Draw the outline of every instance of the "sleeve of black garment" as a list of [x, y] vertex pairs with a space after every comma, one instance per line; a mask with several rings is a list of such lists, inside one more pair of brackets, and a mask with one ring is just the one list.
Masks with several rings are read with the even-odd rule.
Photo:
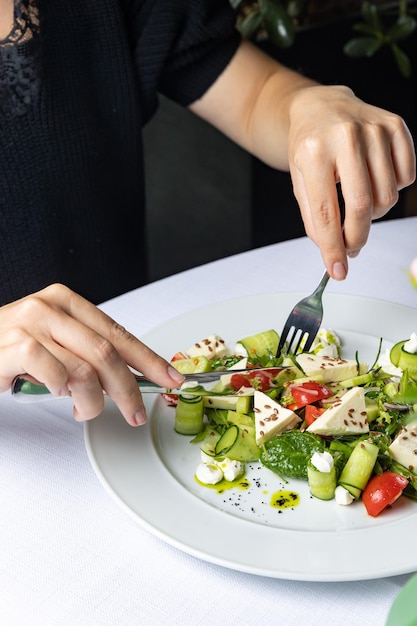
[[228, 0], [136, 0], [134, 4], [134, 48], [142, 101], [145, 107], [143, 112], [145, 120], [156, 106], [156, 95], [158, 91], [182, 105], [186, 106], [202, 96], [230, 62], [240, 42], [240, 36], [235, 27], [236, 16]]

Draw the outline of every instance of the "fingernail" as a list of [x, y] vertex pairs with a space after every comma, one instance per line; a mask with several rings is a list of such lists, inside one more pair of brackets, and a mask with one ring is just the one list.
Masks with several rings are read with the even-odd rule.
[[133, 417], [134, 421], [135, 424], [139, 426], [145, 424], [147, 420], [147, 417], [145, 409], [143, 405], [142, 406], [138, 408]]
[[182, 383], [184, 380], [184, 376], [173, 367], [170, 364], [168, 367], [168, 373], [171, 378], [177, 383]]
[[336, 280], [343, 280], [345, 279], [347, 274], [345, 266], [340, 262], [336, 262], [333, 266], [333, 275]]
[[360, 251], [361, 250], [352, 250], [348, 252], [348, 257], [350, 258], [354, 258], [358, 256]]

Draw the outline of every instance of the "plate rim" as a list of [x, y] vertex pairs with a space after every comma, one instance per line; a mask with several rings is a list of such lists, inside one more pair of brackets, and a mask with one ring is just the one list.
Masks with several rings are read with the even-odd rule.
[[[321, 571], [301, 571], [291, 570], [282, 566], [274, 568], [269, 565], [256, 564], [236, 558], [222, 557], [170, 534], [150, 523], [148, 519], [134, 511], [131, 505], [112, 487], [106, 474], [99, 462], [94, 451], [94, 433], [101, 424], [100, 419], [85, 423], [84, 433], [85, 443], [89, 460], [99, 480], [109, 494], [125, 512], [149, 532], [176, 548], [197, 558], [234, 570], [268, 577], [307, 581], [329, 582], [336, 581], [363, 580], [413, 572], [417, 569], [417, 557], [413, 563], [392, 565], [387, 568], [378, 569], [370, 567], [361, 571], [338, 571], [338, 573]], [[295, 291], [293, 292], [267, 293], [242, 296], [214, 302], [196, 308], [171, 318], [144, 333], [141, 339], [146, 342], [161, 331], [186, 319], [196, 317], [200, 313], [224, 307], [229, 307], [244, 301], [281, 298], [296, 302], [298, 298], [304, 296], [304, 292]], [[328, 302], [346, 302], [365, 303], [371, 307], [388, 306], [398, 312], [402, 311], [407, 317], [416, 310], [412, 307], [382, 299], [330, 292], [326, 294]], [[265, 535], [271, 532], [284, 534], [294, 532], [284, 529], [261, 527]], [[153, 438], [149, 424], [140, 429], [142, 435], [145, 431], [147, 443]], [[233, 517], [233, 523], [239, 525], [247, 525], [248, 521]], [[183, 489], [182, 494], [187, 501], [191, 496], [195, 505], [195, 497]], [[145, 398], [149, 414], [151, 414], [154, 403]], [[372, 528], [376, 540], [381, 531], [377, 528]], [[111, 401], [107, 401], [107, 406], [111, 406]], [[119, 419], [114, 416], [108, 419]], [[216, 514], [223, 515], [223, 511]], [[213, 331], [209, 327], [207, 331]], [[392, 341], [396, 337], [390, 337]], [[300, 536], [299, 530], [296, 536]]]

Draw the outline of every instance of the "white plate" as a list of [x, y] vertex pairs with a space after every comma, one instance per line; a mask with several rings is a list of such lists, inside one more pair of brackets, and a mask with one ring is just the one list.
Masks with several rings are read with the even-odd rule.
[[[222, 494], [197, 484], [193, 476], [199, 460], [199, 448], [189, 443], [189, 438], [175, 434], [173, 427], [174, 410], [159, 397], [146, 395], [149, 424], [138, 429], [129, 428], [111, 401], [107, 401], [104, 415], [86, 424], [85, 435], [87, 449], [91, 463], [100, 480], [119, 505], [150, 532], [189, 554], [210, 562], [245, 572], [272, 577], [310, 581], [336, 581], [368, 579], [412, 572], [417, 569], [417, 551], [408, 549], [417, 524], [417, 504], [404, 498], [378, 518], [369, 518], [361, 502], [345, 507], [311, 498], [306, 483], [297, 480], [284, 485], [277, 476], [256, 463], [248, 470], [250, 489], [226, 491]], [[142, 340], [167, 358], [209, 334], [218, 333], [232, 346], [236, 339], [270, 328], [280, 330], [292, 306], [305, 294], [287, 293], [240, 298], [213, 304], [173, 319], [148, 333]], [[385, 348], [417, 331], [417, 310], [379, 300], [327, 293], [324, 298], [324, 325], [337, 331], [343, 342], [345, 356], [353, 358], [357, 349], [360, 359], [373, 364], [381, 336]], [[270, 505], [271, 495], [281, 488], [292, 489], [300, 495], [301, 501], [297, 507], [279, 512]]]

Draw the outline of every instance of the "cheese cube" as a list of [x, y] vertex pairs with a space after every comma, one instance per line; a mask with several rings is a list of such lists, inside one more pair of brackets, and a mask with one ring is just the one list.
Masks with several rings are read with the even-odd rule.
[[256, 438], [257, 445], [262, 445], [276, 435], [295, 427], [301, 420], [294, 412], [284, 407], [262, 392], [255, 390], [254, 397], [254, 406]]
[[339, 436], [339, 435], [369, 433], [369, 425], [367, 419], [364, 391], [362, 387], [354, 387], [348, 391], [336, 402], [316, 419], [306, 430], [309, 432], [321, 435]]
[[[295, 358], [307, 376], [314, 379], [316, 377], [321, 382], [325, 383], [342, 381], [357, 376], [358, 372], [357, 364], [356, 360], [351, 360], [340, 358], [334, 358], [306, 353], [302, 353]], [[359, 374], [364, 373], [367, 369], [366, 364], [360, 364], [360, 369]]]
[[197, 342], [187, 350], [188, 357], [192, 358], [204, 356], [210, 360], [214, 358], [225, 356], [228, 352], [228, 350], [224, 340], [219, 335], [213, 334]]
[[399, 463], [413, 472], [417, 474], [417, 420], [407, 424], [397, 436], [390, 446], [389, 449], [391, 456]]

